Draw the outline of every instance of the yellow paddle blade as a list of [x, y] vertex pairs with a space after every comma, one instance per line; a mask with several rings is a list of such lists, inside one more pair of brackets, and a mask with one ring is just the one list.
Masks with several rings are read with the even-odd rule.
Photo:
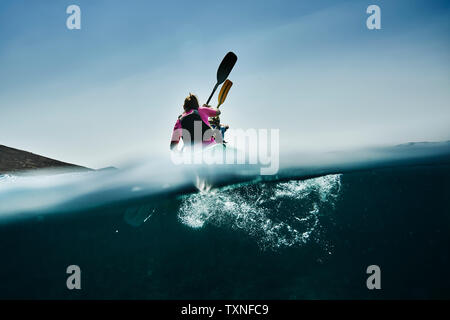
[[227, 79], [222, 86], [222, 87], [218, 96], [218, 107], [224, 103], [228, 93], [233, 83], [229, 80]]

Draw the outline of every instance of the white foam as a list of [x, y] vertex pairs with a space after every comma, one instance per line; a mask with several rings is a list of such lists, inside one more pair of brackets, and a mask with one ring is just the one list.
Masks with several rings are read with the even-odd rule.
[[[288, 247], [305, 244], [312, 239], [320, 224], [319, 214], [324, 205], [335, 201], [340, 191], [340, 174], [336, 174], [302, 181], [294, 181], [272, 184], [263, 184], [222, 189], [184, 196], [178, 213], [178, 217], [182, 223], [192, 228], [201, 228], [207, 224], [241, 230], [255, 239], [264, 248], [273, 248]], [[294, 212], [286, 212], [282, 202], [288, 202]], [[301, 212], [297, 208], [310, 208]]]

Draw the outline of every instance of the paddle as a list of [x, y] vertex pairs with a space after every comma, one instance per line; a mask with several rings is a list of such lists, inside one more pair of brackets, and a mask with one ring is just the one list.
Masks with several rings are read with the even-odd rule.
[[227, 79], [222, 86], [218, 96], [218, 104], [217, 108], [223, 104], [232, 85], [233, 85], [232, 81], [231, 81]]
[[217, 82], [214, 87], [212, 92], [206, 103], [208, 105], [212, 97], [219, 85], [223, 83], [227, 78], [234, 66], [237, 60], [237, 56], [232, 52], [228, 52], [224, 58], [223, 59], [218, 69], [217, 74]]

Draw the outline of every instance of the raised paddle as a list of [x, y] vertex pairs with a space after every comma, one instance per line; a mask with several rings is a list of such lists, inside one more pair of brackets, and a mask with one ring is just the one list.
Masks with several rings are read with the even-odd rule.
[[237, 60], [237, 56], [232, 52], [228, 52], [224, 58], [223, 59], [218, 69], [217, 74], [217, 83], [216, 83], [212, 92], [206, 103], [208, 105], [212, 97], [219, 85], [223, 83], [227, 78], [234, 66]]
[[232, 85], [233, 85], [232, 81], [231, 81], [227, 79], [222, 86], [218, 96], [218, 104], [217, 108], [223, 104]]

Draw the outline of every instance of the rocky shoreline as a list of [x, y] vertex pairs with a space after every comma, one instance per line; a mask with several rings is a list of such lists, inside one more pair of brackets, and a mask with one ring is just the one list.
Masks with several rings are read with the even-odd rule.
[[71, 171], [88, 170], [93, 170], [88, 168], [81, 166], [56, 160], [25, 151], [1, 145], [0, 144], [0, 174], [3, 173], [17, 172], [36, 169], [51, 169], [55, 168], [60, 169], [66, 169]]

